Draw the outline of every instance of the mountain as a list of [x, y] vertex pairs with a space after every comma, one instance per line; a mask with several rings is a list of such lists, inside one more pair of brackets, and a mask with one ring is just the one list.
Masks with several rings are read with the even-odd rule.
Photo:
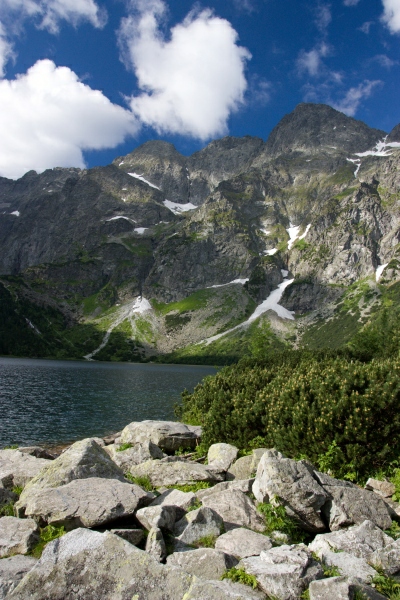
[[17, 181], [0, 178], [0, 340], [0, 353], [6, 354], [124, 360], [158, 360], [217, 361], [245, 353], [261, 322], [270, 321], [276, 346], [284, 344], [337, 347], [349, 340], [382, 307], [398, 304], [400, 235], [400, 124], [387, 134], [324, 105], [300, 104], [273, 129], [267, 141], [248, 136], [243, 138], [225, 137], [186, 158], [169, 143], [151, 140], [108, 166], [85, 170], [55, 168], [39, 174], [30, 171]]

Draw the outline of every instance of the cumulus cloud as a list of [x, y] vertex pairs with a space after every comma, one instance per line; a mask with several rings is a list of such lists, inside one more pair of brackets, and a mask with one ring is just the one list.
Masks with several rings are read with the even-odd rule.
[[338, 102], [332, 102], [330, 103], [333, 107], [349, 116], [354, 116], [356, 113], [359, 106], [362, 101], [370, 96], [376, 88], [381, 86], [383, 82], [378, 80], [372, 81], [366, 80], [355, 87], [350, 88], [342, 100]]
[[392, 34], [400, 33], [400, 0], [382, 0], [384, 9], [384, 12], [382, 16], [382, 20], [387, 26]]
[[0, 157], [0, 175], [15, 179], [31, 169], [39, 171], [56, 166], [85, 166], [82, 151], [92, 149], [102, 149], [115, 146], [120, 143], [128, 136], [136, 133], [138, 126], [132, 114], [120, 106], [112, 104], [101, 92], [93, 89], [79, 81], [77, 75], [67, 67], [57, 67], [51, 60], [43, 60], [38, 62], [25, 73], [12, 80], [0, 80], [0, 128], [1, 134]]
[[8, 40], [6, 34], [5, 29], [2, 23], [0, 21], [0, 78], [4, 76], [5, 71], [5, 67], [8, 61], [13, 55], [12, 45]]
[[330, 47], [324, 42], [323, 42], [308, 52], [301, 50], [296, 62], [299, 75], [301, 75], [305, 73], [313, 77], [319, 76], [324, 71], [324, 67], [322, 59], [330, 54]]
[[132, 14], [123, 20], [119, 33], [119, 43], [124, 53], [125, 61], [135, 73], [141, 93], [130, 98], [130, 105], [133, 112], [141, 121], [158, 131], [188, 135], [204, 140], [226, 132], [228, 119], [231, 113], [237, 110], [243, 102], [247, 84], [245, 73], [246, 61], [252, 58], [248, 50], [238, 45], [238, 35], [229, 22], [216, 16], [210, 10], [192, 11], [182, 22], [171, 29], [168, 39], [163, 36], [160, 27], [165, 17], [166, 8], [163, 0], [136, 0]]

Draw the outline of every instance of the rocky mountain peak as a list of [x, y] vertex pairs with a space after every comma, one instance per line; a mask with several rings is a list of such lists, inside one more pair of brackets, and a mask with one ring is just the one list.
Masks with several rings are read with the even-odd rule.
[[388, 136], [387, 142], [400, 142], [400, 123], [394, 127]]
[[383, 131], [370, 128], [364, 123], [346, 115], [327, 105], [322, 104], [302, 103], [297, 106], [294, 111], [284, 117], [272, 131], [266, 143], [265, 152], [273, 156], [295, 151], [315, 153], [326, 148], [334, 149], [350, 153], [363, 152], [371, 148], [387, 134]]

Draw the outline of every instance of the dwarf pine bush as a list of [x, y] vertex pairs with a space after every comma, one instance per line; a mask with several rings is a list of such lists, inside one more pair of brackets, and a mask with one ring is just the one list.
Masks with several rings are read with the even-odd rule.
[[196, 387], [192, 394], [185, 392], [179, 416], [183, 421], [203, 425], [203, 442], [207, 445], [218, 442], [232, 443], [240, 448], [249, 448], [256, 437], [259, 445], [276, 448], [290, 457], [305, 456], [317, 465], [324, 456], [331, 461], [331, 472], [341, 478], [351, 472], [351, 477], [359, 478], [383, 468], [400, 455], [400, 358], [375, 359], [368, 363], [357, 362], [339, 354], [302, 352], [281, 353], [276, 360], [269, 363], [245, 360], [236, 365], [225, 368]]

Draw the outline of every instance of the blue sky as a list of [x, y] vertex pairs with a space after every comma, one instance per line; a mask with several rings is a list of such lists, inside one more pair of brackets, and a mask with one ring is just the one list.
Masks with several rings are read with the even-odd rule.
[[0, 0], [0, 175], [16, 178], [32, 168], [38, 171], [57, 166], [94, 166], [108, 163], [151, 138], [169, 140], [185, 155], [200, 149], [210, 140], [225, 135], [255, 135], [265, 139], [280, 119], [302, 101], [326, 103], [377, 128], [389, 131], [400, 121], [400, 0], [215, 0], [195, 3], [183, 0]]

